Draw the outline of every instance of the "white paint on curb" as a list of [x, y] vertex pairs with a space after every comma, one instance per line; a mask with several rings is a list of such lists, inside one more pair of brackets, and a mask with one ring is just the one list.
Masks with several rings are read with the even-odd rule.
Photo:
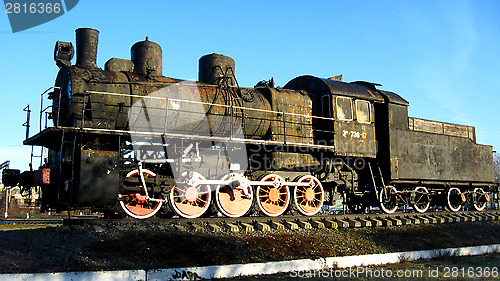
[[310, 260], [312, 259], [302, 259], [300, 260], [284, 261], [276, 262], [260, 263], [240, 264], [215, 266], [199, 267], [181, 268], [154, 270], [147, 273], [147, 281], [158, 280], [193, 280], [217, 278], [229, 278], [239, 276], [265, 274], [273, 274], [281, 272], [285, 272], [311, 270], [319, 270], [324, 268], [325, 263], [325, 259]]
[[155, 270], [147, 272], [147, 281], [160, 280], [192, 280], [222, 278], [230, 278], [239, 276], [258, 275], [265, 275], [283, 272], [318, 270], [326, 268], [343, 268], [359, 266], [379, 265], [393, 263], [398, 263], [402, 261], [413, 261], [421, 259], [430, 259], [442, 256], [458, 256], [481, 255], [491, 253], [500, 252], [500, 244], [492, 245], [452, 248], [434, 250], [412, 251], [381, 254], [322, 258], [314, 260], [307, 259], [277, 262], [225, 265], [218, 266], [196, 267]]
[[394, 263], [398, 263], [404, 261], [413, 261], [421, 259], [431, 259], [443, 256], [465, 256], [482, 255], [490, 253], [500, 252], [500, 244], [492, 244], [494, 245], [476, 246], [470, 247], [450, 248], [434, 250], [411, 251], [405, 252], [399, 252], [383, 254], [378, 254], [355, 256], [333, 257], [326, 258], [326, 266], [324, 267], [331, 268], [336, 267], [343, 268], [359, 266], [378, 265]]
[[453, 248], [434, 250], [414, 251], [354, 256], [334, 257], [322, 258], [314, 260], [308, 259], [275, 262], [196, 267], [165, 269], [147, 271], [143, 270], [117, 271], [85, 272], [52, 273], [30, 274], [0, 274], [0, 280], [27, 281], [48, 281], [71, 280], [76, 281], [105, 280], [121, 280], [142, 281], [165, 280], [193, 280], [219, 278], [229, 278], [238, 276], [272, 274], [283, 272], [318, 270], [326, 268], [343, 268], [359, 266], [379, 265], [393, 263], [397, 263], [403, 261], [414, 261], [420, 259], [430, 259], [442, 256], [462, 256], [481, 255], [500, 252], [500, 244], [493, 244], [493, 245]]
[[101, 281], [114, 281], [118, 280], [131, 281], [146, 281], [147, 275], [145, 270], [121, 270], [119, 271], [105, 271], [83, 272], [72, 272], [50, 273], [22, 274], [0, 274], [0, 280], [19, 281], [92, 281], [98, 280]]

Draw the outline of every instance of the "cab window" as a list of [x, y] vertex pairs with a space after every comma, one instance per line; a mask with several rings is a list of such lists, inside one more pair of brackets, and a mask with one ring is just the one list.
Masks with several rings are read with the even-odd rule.
[[371, 123], [371, 107], [369, 102], [367, 101], [360, 100], [356, 100], [356, 116], [359, 123], [367, 123], [367, 124]]
[[351, 98], [345, 97], [337, 97], [336, 100], [337, 118], [340, 120], [349, 121], [353, 120], [353, 117], [352, 102]]

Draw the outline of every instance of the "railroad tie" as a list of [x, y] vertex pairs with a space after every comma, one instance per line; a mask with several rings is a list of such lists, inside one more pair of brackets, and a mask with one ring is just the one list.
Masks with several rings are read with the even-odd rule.
[[437, 221], [436, 217], [432, 216], [426, 216], [426, 217], [428, 221], [428, 223], [432, 224], [436, 224], [438, 223], [438, 219]]
[[275, 221], [269, 221], [269, 224], [272, 229], [279, 231], [285, 231], [285, 227], [282, 223]]
[[334, 221], [326, 219], [324, 220], [324, 224], [327, 228], [336, 229], [338, 228], [338, 223]]
[[469, 217], [466, 216], [462, 214], [456, 214], [456, 216], [460, 218], [460, 222], [467, 222], [469, 221]]
[[216, 232], [220, 232], [222, 231], [221, 227], [216, 224], [210, 223], [208, 223], [207, 226], [206, 226], [209, 231]]
[[372, 222], [370, 220], [362, 218], [356, 218], [356, 221], [359, 221], [361, 225], [361, 227], [372, 227]]
[[377, 218], [367, 218], [369, 219], [366, 219], [370, 221], [372, 226], [374, 227], [378, 227], [383, 225], [383, 223], [381, 219]]
[[191, 231], [199, 232], [203, 232], [204, 229], [203, 226], [197, 223], [189, 223], [190, 227], [193, 230]]
[[357, 228], [362, 227], [362, 223], [356, 219], [349, 219], [351, 218], [348, 219], [349, 227], [353, 228]]
[[490, 217], [490, 220], [493, 221], [497, 220], [497, 216], [496, 218], [495, 214], [491, 213], [487, 213], [484, 215], [488, 215], [486, 216]]
[[326, 228], [325, 227], [324, 223], [318, 220], [310, 220], [309, 222], [313, 228], [320, 229]]
[[480, 215], [482, 219], [482, 221], [489, 221], [492, 219], [490, 217], [483, 213], [481, 214]]
[[296, 218], [295, 222], [298, 226], [299, 227], [305, 229], [312, 229], [312, 225], [308, 222], [303, 220], [297, 219]]
[[350, 226], [348, 221], [340, 219], [335, 219], [335, 221], [336, 221], [339, 228], [349, 228], [349, 226]]
[[[178, 224], [175, 224], [171, 225], [173, 228], [179, 231], [183, 231], [182, 232], [186, 231], [186, 227], [183, 225]], [[166, 228], [166, 227], [159, 225], [159, 227], [161, 226], [160, 230], [162, 227], [164, 231]]]
[[500, 220], [500, 213], [498, 212], [491, 215], [495, 216], [494, 217], [495, 222], [496, 221]]
[[406, 216], [405, 218], [409, 223], [410, 224], [420, 224], [420, 220], [414, 216]]
[[483, 215], [482, 213], [483, 219], [483, 220], [488, 221], [492, 221], [494, 220], [492, 216], [490, 214], [486, 213], [484, 213]]
[[446, 223], [448, 221], [442, 216], [435, 216], [436, 219], [438, 224]]
[[393, 221], [389, 218], [385, 217], [386, 218], [380, 218], [382, 222], [382, 226], [391, 226], [393, 225]]
[[245, 232], [253, 232], [255, 231], [254, 226], [248, 223], [242, 222], [239, 223], [241, 227], [242, 227]]
[[452, 214], [446, 214], [445, 217], [445, 219], [452, 223], [459, 222], [460, 220], [460, 218], [456, 216], [455, 216]]
[[402, 219], [398, 217], [390, 217], [389, 220], [390, 218], [393, 222], [393, 225], [396, 226], [400, 226], [404, 224]]
[[[157, 227], [156, 228], [161, 231], [164, 231], [168, 228], [163, 224], [159, 224], [155, 226]], [[177, 225], [175, 224], [170, 224], [170, 226], [174, 227]], [[182, 230], [182, 231], [186, 231], [184, 230], [186, 229]]]
[[473, 222], [474, 222], [478, 219], [476, 217], [470, 214], [468, 214], [464, 215], [468, 218], [468, 221]]
[[261, 231], [266, 232], [271, 230], [271, 227], [266, 223], [254, 221], [253, 224], [256, 229]]
[[224, 223], [224, 227], [230, 231], [231, 232], [238, 232], [240, 231], [239, 227], [235, 224], [231, 223], [226, 223], [228, 222]]
[[290, 229], [291, 230], [297, 230], [299, 229], [298, 225], [294, 222], [290, 221], [285, 221], [284, 223], [286, 227]]
[[398, 216], [393, 219], [398, 220], [402, 223], [400, 224], [403, 225], [411, 224], [411, 221], [407, 219], [407, 218], [403, 216], [404, 217], [400, 216]]
[[449, 221], [447, 222], [454, 223], [458, 221], [457, 217], [453, 216], [449, 214], [444, 217]]

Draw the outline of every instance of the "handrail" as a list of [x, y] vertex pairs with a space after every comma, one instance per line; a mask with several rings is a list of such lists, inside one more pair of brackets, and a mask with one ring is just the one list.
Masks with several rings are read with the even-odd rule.
[[[321, 120], [334, 121], [338, 119], [328, 117], [316, 116], [308, 114], [303, 114], [263, 109], [244, 107], [235, 105], [217, 104], [207, 102], [188, 100], [176, 98], [152, 96], [147, 96], [109, 92], [97, 91], [85, 91], [83, 94], [83, 101], [81, 125], [81, 129], [85, 129], [85, 124], [86, 96], [98, 95], [117, 96], [123, 97], [166, 101], [165, 102], [165, 108], [161, 107], [156, 108], [159, 110], [164, 110], [165, 114], [165, 124], [167, 123], [168, 115], [167, 117], [168, 111], [172, 109], [170, 103], [171, 102], [175, 102], [191, 104], [197, 104], [222, 108], [226, 108], [231, 109], [230, 113], [231, 121], [231, 137], [228, 139], [235, 139], [232, 135], [233, 125], [234, 118], [240, 118], [240, 116], [235, 116], [236, 112], [246, 111], [261, 112], [276, 115], [282, 123], [283, 133], [284, 136], [283, 141], [277, 141], [276, 144], [287, 144], [286, 135], [287, 129], [291, 128], [287, 124], [293, 123], [292, 119], [287, 118], [287, 116], [293, 116], [305, 118], [313, 120], [316, 119]], [[176, 137], [194, 137], [194, 136], [185, 134], [167, 133], [165, 129], [163, 133], [150, 132], [154, 135], [162, 135]], [[329, 147], [327, 146], [302, 143], [310, 146], [321, 147]], [[269, 117], [271, 121], [279, 121], [273, 117]], [[96, 130], [109, 131], [114, 131], [107, 129], [98, 129]], [[330, 133], [334, 133], [333, 128], [330, 132]], [[135, 132], [129, 130], [128, 132], [133, 133]], [[251, 140], [252, 143], [257, 140]], [[245, 116], [241, 116], [241, 118], [245, 118]], [[199, 137], [205, 138], [203, 135]], [[216, 136], [212, 136], [213, 138], [217, 138]], [[293, 144], [297, 144], [294, 141]]]
[[[60, 91], [61, 89], [61, 87], [53, 86], [45, 90], [41, 95], [40, 109], [39, 120], [39, 131], [43, 130], [42, 129], [42, 121], [43, 113], [51, 106], [48, 106], [44, 108], [43, 103], [43, 98], [46, 93], [53, 89], [56, 90], [56, 89]], [[59, 122], [53, 122], [58, 125]], [[57, 116], [58, 116], [59, 119], [59, 113]], [[59, 112], [59, 108], [58, 106], [58, 110]], [[59, 100], [60, 102], [60, 97]], [[47, 125], [47, 120], [46, 123]]]
[[317, 116], [306, 114], [301, 114], [288, 112], [260, 109], [245, 107], [230, 105], [216, 104], [205, 102], [188, 100], [175, 98], [163, 97], [146, 96], [138, 95], [126, 94], [106, 92], [94, 91], [85, 91], [85, 93], [96, 94], [111, 95], [115, 96], [132, 97], [147, 99], [153, 99], [169, 101], [175, 101], [195, 104], [210, 105], [227, 108], [241, 109], [245, 110], [263, 112], [269, 113], [282, 114], [294, 116], [299, 116], [309, 118], [309, 117], [314, 118], [334, 121], [338, 119], [327, 117]]

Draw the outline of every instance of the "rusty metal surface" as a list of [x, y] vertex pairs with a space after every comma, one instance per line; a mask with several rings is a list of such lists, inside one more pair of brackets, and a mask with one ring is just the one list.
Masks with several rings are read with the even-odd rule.
[[384, 101], [383, 97], [379, 94], [377, 90], [372, 89], [353, 83], [347, 83], [307, 75], [295, 78], [288, 82], [284, 87], [289, 89], [304, 90], [310, 93], [319, 93], [324, 94], [328, 93], [338, 95], [352, 97], [367, 100], [380, 102]]
[[[388, 143], [390, 147], [389, 153], [391, 180], [402, 180], [446, 182], [452, 185], [456, 182], [493, 182], [493, 171], [492, 146], [477, 145], [474, 139], [469, 138], [469, 132], [467, 129], [467, 136], [455, 136], [456, 132], [446, 132], [444, 124], [451, 124], [428, 120], [419, 131], [415, 130], [414, 124], [409, 128], [408, 123], [408, 115], [407, 106], [396, 103], [388, 103], [389, 132]], [[440, 134], [435, 130], [441, 129]]]
[[334, 121], [335, 135], [335, 147], [337, 155], [360, 157], [365, 157], [376, 158], [376, 151], [377, 147], [375, 135], [375, 128], [373, 124], [361, 124], [355, 121]]
[[160, 46], [156, 43], [151, 41], [146, 36], [146, 40], [135, 43], [131, 48], [131, 60], [133, 61], [136, 73], [141, 74], [147, 76], [162, 76], [162, 50]]
[[76, 203], [83, 205], [107, 206], [116, 204], [117, 196], [120, 187], [119, 168], [119, 163], [120, 159], [118, 151], [107, 151], [83, 150], [81, 153], [81, 163], [79, 166], [79, 178], [78, 193], [76, 196]]
[[134, 72], [134, 63], [130, 60], [121, 59], [117, 58], [110, 58], [105, 64], [105, 70], [108, 71], [115, 71], [115, 72], [119, 71]]
[[[199, 60], [199, 81], [202, 82], [217, 85], [223, 82], [227, 83], [228, 85], [235, 86], [235, 61], [230, 57], [220, 54], [212, 53], [214, 54], [203, 55]], [[227, 79], [227, 82], [222, 80]]]
[[91, 28], [80, 28], [76, 30], [76, 49], [77, 57], [76, 66], [83, 68], [92, 69], [98, 68], [96, 64], [97, 53], [98, 37], [99, 31]]
[[397, 94], [389, 91], [378, 90], [379, 94], [380, 94], [385, 97], [388, 102], [390, 103], [408, 106], [409, 104], [410, 103]]
[[306, 92], [302, 92], [286, 89], [264, 87], [255, 88], [259, 92], [270, 101], [272, 110], [275, 111], [273, 121], [271, 124], [271, 140], [280, 142], [312, 144], [314, 143], [312, 126], [312, 102]]
[[57, 41], [55, 45], [54, 54], [54, 61], [55, 59], [57, 65], [60, 67], [64, 65], [71, 65], [71, 62], [70, 62], [73, 57], [74, 53], [74, 49], [72, 43], [70, 42]]

